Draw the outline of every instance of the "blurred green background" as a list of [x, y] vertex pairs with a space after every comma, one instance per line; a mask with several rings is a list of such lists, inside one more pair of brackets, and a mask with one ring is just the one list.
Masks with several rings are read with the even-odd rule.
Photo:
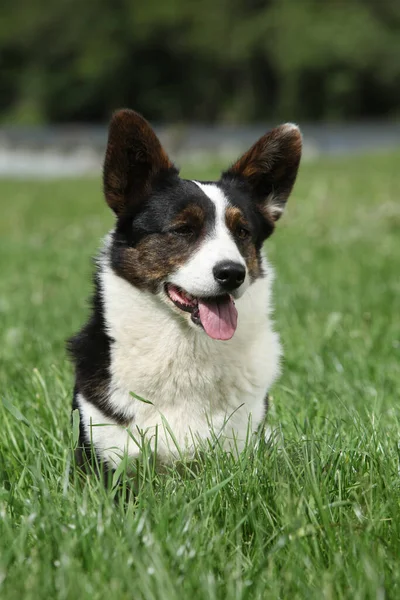
[[[400, 505], [399, 501], [400, 377], [400, 243], [400, 0], [212, 0], [0, 0], [0, 600], [175, 600], [179, 598], [197, 600], [390, 600], [400, 598]], [[101, 193], [101, 168], [106, 140], [106, 123], [112, 110], [125, 105], [142, 112], [155, 125], [166, 150], [182, 164], [185, 177], [211, 180], [271, 125], [288, 119], [300, 123], [304, 136], [304, 157], [289, 208], [267, 246], [276, 271], [275, 318], [284, 348], [283, 375], [271, 392], [270, 424], [282, 433], [282, 444], [259, 447], [236, 462], [212, 452], [196, 478], [174, 470], [144, 483], [136, 504], [119, 507], [96, 478], [82, 481], [73, 467], [70, 411], [74, 373], [65, 353], [65, 339], [79, 328], [87, 316], [92, 267], [89, 259], [113, 220]]]
[[0, 11], [0, 122], [26, 124], [106, 121], [111, 111], [121, 105], [132, 106], [155, 122], [246, 123], [287, 119], [316, 121], [370, 119], [389, 119], [400, 116], [400, 3], [396, 0], [204, 0], [200, 2], [185, 0], [148, 0], [144, 2], [128, 0], [2, 0]]

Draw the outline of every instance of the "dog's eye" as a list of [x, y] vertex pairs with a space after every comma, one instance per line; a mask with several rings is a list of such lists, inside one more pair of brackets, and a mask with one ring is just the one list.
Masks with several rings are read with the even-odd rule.
[[243, 226], [241, 225], [237, 228], [236, 233], [237, 237], [240, 239], [245, 239], [249, 237], [250, 235], [250, 231]]
[[192, 236], [194, 233], [194, 229], [191, 225], [183, 224], [173, 229], [172, 232], [173, 233], [180, 236], [187, 237]]

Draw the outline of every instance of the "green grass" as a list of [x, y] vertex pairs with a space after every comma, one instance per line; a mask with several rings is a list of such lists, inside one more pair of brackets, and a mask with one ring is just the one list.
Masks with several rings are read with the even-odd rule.
[[[283, 440], [278, 447], [260, 442], [236, 463], [219, 451], [207, 457], [199, 475], [173, 471], [157, 476], [142, 476], [138, 498], [126, 508], [94, 478], [84, 481], [73, 468], [70, 405], [73, 377], [64, 349], [64, 340], [83, 323], [90, 286], [90, 257], [113, 220], [101, 198], [100, 181], [0, 182], [0, 383], [3, 402], [0, 406], [0, 596], [1, 600], [40, 599], [211, 599], [374, 599], [400, 598], [400, 445], [400, 203], [399, 154], [304, 163], [287, 213], [267, 245], [278, 274], [275, 287], [277, 325], [285, 347], [284, 374], [274, 388], [270, 422], [281, 431]], [[193, 170], [191, 176], [215, 176]]]

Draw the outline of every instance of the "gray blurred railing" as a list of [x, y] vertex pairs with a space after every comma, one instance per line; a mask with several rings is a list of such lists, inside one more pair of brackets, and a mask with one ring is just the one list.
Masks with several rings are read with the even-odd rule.
[[[9, 127], [5, 126], [0, 129], [0, 176], [35, 177], [73, 176], [99, 173], [104, 153], [107, 134], [106, 127], [80, 126], [69, 125], [37, 128]], [[225, 125], [211, 126], [188, 125], [170, 127], [160, 126], [155, 128], [167, 150], [178, 164], [201, 161], [206, 163], [216, 159], [231, 160], [245, 150], [261, 135], [271, 127], [266, 125], [229, 126]], [[355, 153], [364, 153], [400, 148], [400, 123], [373, 123], [314, 125], [306, 124], [301, 126], [304, 137], [304, 158], [310, 158], [320, 155], [335, 155]]]

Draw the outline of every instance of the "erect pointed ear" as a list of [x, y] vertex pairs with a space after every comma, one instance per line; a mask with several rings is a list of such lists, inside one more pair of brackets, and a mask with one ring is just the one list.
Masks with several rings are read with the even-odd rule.
[[223, 176], [228, 178], [237, 177], [247, 182], [256, 201], [260, 211], [267, 220], [277, 221], [282, 214], [287, 200], [290, 194], [295, 181], [300, 161], [302, 148], [302, 137], [299, 129], [296, 125], [288, 123], [280, 126], [272, 130], [259, 139]]
[[103, 181], [104, 193], [108, 204], [118, 216], [123, 213], [127, 206], [140, 202], [151, 190], [152, 180], [162, 172], [172, 169], [176, 172], [174, 165], [170, 161], [159, 140], [148, 122], [139, 114], [131, 110], [124, 109], [116, 112], [113, 116], [110, 123], [108, 141], [103, 170]]

